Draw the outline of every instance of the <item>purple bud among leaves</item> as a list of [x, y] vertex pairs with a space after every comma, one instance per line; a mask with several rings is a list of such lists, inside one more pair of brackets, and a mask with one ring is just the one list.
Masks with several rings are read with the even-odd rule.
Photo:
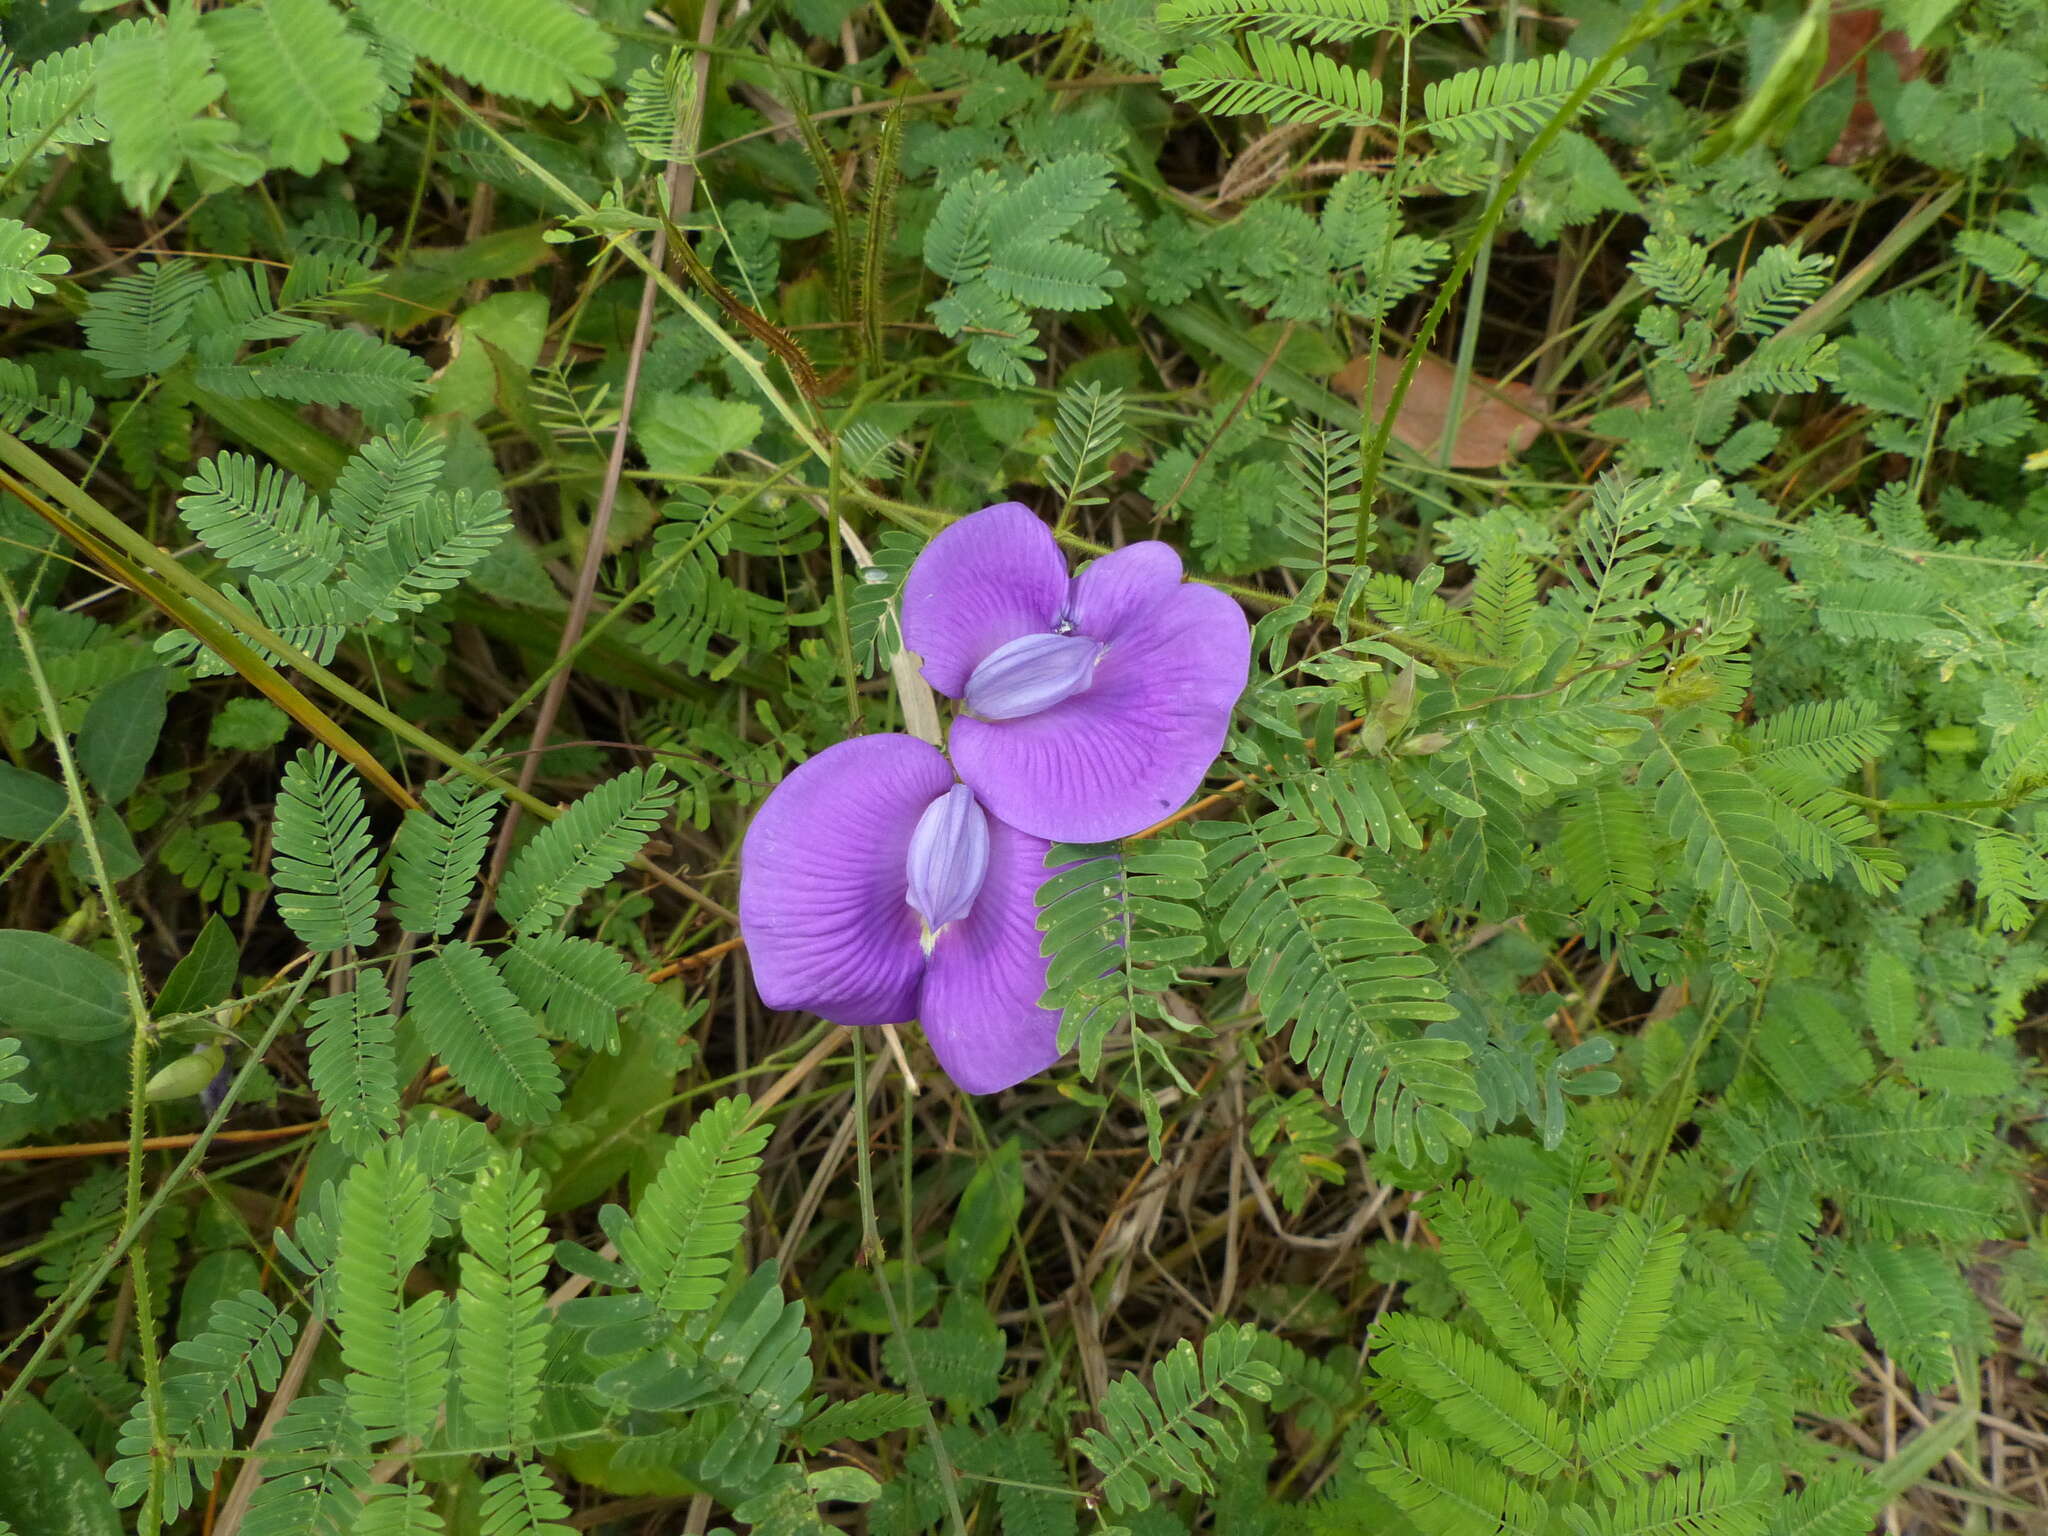
[[908, 903], [923, 918], [926, 949], [942, 928], [969, 913], [986, 877], [989, 855], [987, 818], [965, 785], [956, 785], [926, 808], [911, 836], [906, 865]]
[[988, 721], [1008, 720], [1035, 714], [1088, 688], [1104, 646], [1078, 634], [1042, 633], [1020, 636], [999, 647], [976, 666], [967, 683], [963, 701], [969, 714]]

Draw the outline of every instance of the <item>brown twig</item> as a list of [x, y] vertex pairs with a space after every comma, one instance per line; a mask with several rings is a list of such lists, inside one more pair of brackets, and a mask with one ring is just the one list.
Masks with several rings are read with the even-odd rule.
[[[63, 1159], [125, 1154], [130, 1150], [130, 1141], [123, 1139], [88, 1143], [0, 1149], [0, 1162]], [[272, 1128], [219, 1132], [210, 1138], [211, 1143], [255, 1143], [285, 1139], [318, 1131], [326, 1126], [326, 1119]], [[173, 1150], [189, 1148], [201, 1140], [203, 1132], [144, 1138], [140, 1144], [143, 1151]]]
[[[556, 657], [556, 670], [542, 696], [531, 736], [530, 751], [522, 763], [517, 783], [521, 793], [531, 792], [544, 748], [561, 708], [572, 673], [568, 664], [592, 612], [598, 575], [622, 481], [634, 406], [653, 325], [658, 284], [667, 251], [666, 221], [684, 216], [693, 202], [697, 183], [695, 146], [703, 125], [711, 46], [715, 40], [718, 14], [717, 0], [705, 0], [698, 31], [698, 51], [693, 61], [695, 87], [684, 121], [678, 125], [674, 143], [679, 156], [668, 168], [664, 191], [667, 213], [663, 229], [655, 233], [621, 388], [618, 421]], [[484, 887], [485, 900], [479, 903], [469, 936], [474, 940], [490, 908], [489, 898], [502, 876], [520, 818], [520, 804], [513, 799], [498, 833]]]

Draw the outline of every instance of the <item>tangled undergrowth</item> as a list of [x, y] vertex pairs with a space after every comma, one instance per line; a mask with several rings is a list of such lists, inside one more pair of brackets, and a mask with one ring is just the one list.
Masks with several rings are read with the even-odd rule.
[[[2040, 1529], [2048, 1497], [2048, 1233], [2041, 1210], [2047, 880], [2048, 14], [2030, 0], [1558, 0], [788, 0], [132, 0], [0, 2], [0, 924], [0, 1532], [238, 1536], [713, 1532], [1815, 1536]], [[761, 1004], [738, 923], [740, 839], [786, 774], [847, 738], [940, 727], [900, 621], [905, 573], [940, 530], [1005, 499], [1043, 516], [1074, 565], [1157, 538], [1252, 622], [1253, 668], [1220, 759], [1186, 806], [1116, 843], [1053, 843], [1035, 905], [1062, 1062], [991, 1097], [958, 1092], [914, 1028], [851, 1029]]]

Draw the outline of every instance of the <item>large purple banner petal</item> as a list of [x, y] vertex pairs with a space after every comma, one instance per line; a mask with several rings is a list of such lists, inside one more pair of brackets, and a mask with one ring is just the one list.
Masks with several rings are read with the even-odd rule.
[[[1134, 588], [1151, 584], [1160, 569], [1155, 556], [1145, 556], [1146, 570], [1134, 558], [1095, 594], [1085, 590], [1093, 569], [1077, 583], [1077, 602], [1093, 600], [1114, 625], [1108, 643], [1089, 689], [1031, 716], [997, 722], [958, 718], [949, 743], [958, 773], [993, 815], [1029, 833], [1061, 841], [1103, 842], [1134, 833], [1174, 812], [1198, 786], [1223, 746], [1232, 709], [1248, 678], [1251, 633], [1242, 612], [1231, 598], [1208, 587], [1177, 583], [1148, 605]], [[1119, 554], [1137, 557], [1140, 545]]]
[[1002, 503], [963, 518], [939, 534], [913, 564], [902, 595], [904, 645], [922, 658], [924, 677], [940, 694], [960, 698], [975, 667], [999, 646], [1024, 634], [1053, 631], [1067, 596], [1066, 565], [1049, 528], [1022, 503]]

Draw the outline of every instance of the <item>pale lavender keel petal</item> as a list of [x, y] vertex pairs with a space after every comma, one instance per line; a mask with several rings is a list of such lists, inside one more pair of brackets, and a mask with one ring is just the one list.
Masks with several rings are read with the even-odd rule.
[[1160, 541], [1144, 541], [1116, 550], [1092, 562], [1073, 580], [1066, 614], [1074, 632], [1102, 641], [1113, 641], [1129, 622], [1139, 619], [1155, 605], [1171, 596], [1181, 583], [1183, 571], [1179, 554], [1170, 546]]
[[906, 863], [908, 905], [922, 917], [927, 936], [969, 913], [984, 880], [989, 859], [987, 818], [966, 786], [956, 784], [923, 813], [912, 835]]
[[1076, 842], [1107, 841], [1137, 832], [1174, 812], [1198, 786], [1223, 745], [1232, 709], [1248, 678], [1250, 627], [1235, 601], [1209, 587], [1182, 583], [1144, 610], [1121, 612], [1089, 689], [1034, 715], [997, 723], [962, 717], [952, 727], [950, 746], [956, 770], [990, 814], [1037, 836]]
[[1049, 872], [1043, 866], [1048, 844], [990, 817], [990, 867], [973, 911], [938, 937], [927, 970], [919, 1017], [937, 1058], [950, 1079], [967, 1093], [984, 1094], [1000, 1091], [1047, 1069], [1057, 1061], [1059, 1013], [1037, 1006], [1045, 985], [1047, 961], [1040, 953], [1034, 896]]
[[937, 748], [903, 735], [879, 735], [837, 743], [792, 772], [765, 800], [746, 835], [741, 852], [740, 919], [758, 989], [769, 1008], [804, 1010], [845, 1026], [900, 1022], [914, 1017], [923, 961], [917, 916], [907, 904], [906, 854], [921, 816], [952, 786], [953, 777]]
[[993, 505], [959, 520], [939, 534], [914, 561], [903, 590], [901, 614], [905, 646], [922, 658], [924, 677], [940, 694], [960, 698], [974, 669], [999, 646], [1022, 635], [1053, 631], [1067, 596], [1066, 564], [1048, 527], [1022, 503]]
[[968, 712], [987, 720], [1005, 720], [1033, 714], [1088, 688], [1102, 645], [1079, 635], [1041, 633], [1021, 636], [999, 647], [977, 666], [968, 680], [963, 701]]

